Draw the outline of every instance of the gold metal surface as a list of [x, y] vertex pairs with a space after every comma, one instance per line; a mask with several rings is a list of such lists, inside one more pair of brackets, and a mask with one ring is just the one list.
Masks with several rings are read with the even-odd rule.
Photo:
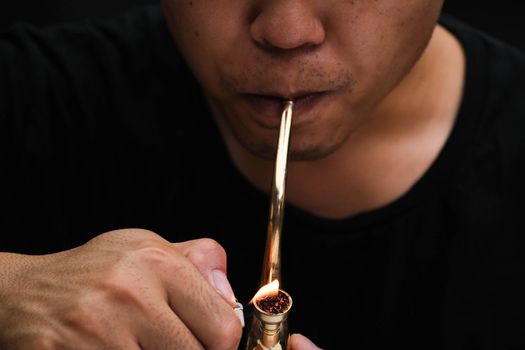
[[280, 280], [281, 268], [281, 249], [280, 249], [284, 208], [287, 165], [288, 152], [292, 120], [293, 105], [293, 101], [287, 101], [282, 114], [276, 155], [274, 176], [272, 184], [270, 211], [268, 223], [266, 248], [262, 272], [261, 286], [268, 284], [276, 279]]
[[293, 302], [291, 296], [282, 290], [280, 290], [288, 299], [289, 303], [287, 307], [282, 313], [276, 314], [269, 313], [261, 309], [255, 301], [254, 306], [254, 311], [251, 330], [250, 331], [248, 340], [246, 350], [286, 350], [289, 333], [287, 319]]

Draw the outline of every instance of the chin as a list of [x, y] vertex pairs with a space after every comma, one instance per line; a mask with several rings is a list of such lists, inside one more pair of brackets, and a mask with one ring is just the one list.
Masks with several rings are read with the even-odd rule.
[[291, 148], [289, 155], [289, 161], [314, 161], [324, 159], [328, 157], [334, 153], [340, 148], [343, 141], [339, 143], [331, 143], [328, 145], [320, 145], [307, 147], [295, 148]]
[[[293, 140], [293, 129], [289, 153], [288, 157], [289, 161], [314, 161], [323, 159], [328, 157], [340, 149], [346, 138], [342, 138], [336, 139], [332, 138], [328, 141], [320, 142], [312, 142], [312, 140], [308, 140], [308, 142], [302, 142], [299, 140]], [[238, 142], [250, 153], [255, 156], [267, 160], [274, 160], [276, 155], [276, 143], [272, 142], [264, 141], [254, 142], [255, 138], [247, 139], [238, 138]]]

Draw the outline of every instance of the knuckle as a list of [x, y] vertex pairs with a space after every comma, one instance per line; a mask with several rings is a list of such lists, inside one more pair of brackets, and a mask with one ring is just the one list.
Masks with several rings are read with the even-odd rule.
[[121, 229], [110, 231], [103, 233], [89, 241], [88, 243], [94, 244], [108, 243], [116, 245], [125, 245], [131, 242], [139, 240], [159, 240], [160, 236], [152, 231], [144, 229], [136, 229]]
[[225, 251], [223, 247], [215, 240], [210, 238], [201, 238], [196, 241], [198, 249], [203, 251], [205, 252], [218, 254], [223, 255], [225, 255]]
[[120, 229], [107, 232], [107, 234], [114, 235], [121, 235], [125, 236], [129, 235], [146, 237], [150, 237], [157, 236], [154, 232], [146, 229], [132, 228], [128, 228], [124, 229]]
[[203, 238], [196, 241], [194, 246], [190, 253], [192, 261], [198, 265], [205, 265], [207, 261], [209, 261], [211, 257], [217, 257], [222, 260], [226, 260], [226, 253], [223, 247], [216, 241], [212, 239], [208, 238]]
[[152, 242], [148, 242], [150, 243], [138, 249], [134, 253], [141, 261], [153, 263], [164, 263], [168, 261], [172, 260], [172, 253], [165, 247], [159, 245]]
[[116, 305], [119, 307], [134, 305], [141, 305], [141, 299], [133, 285], [126, 280], [125, 281], [122, 277], [113, 275], [104, 282], [102, 290], [100, 295], [101, 303], [108, 305]]
[[132, 236], [134, 238], [148, 239], [159, 240], [160, 236], [154, 232], [150, 230], [144, 229], [125, 229], [119, 231], [123, 231], [123, 234]]
[[97, 285], [97, 294], [91, 298], [97, 303], [102, 305], [115, 306], [121, 309], [124, 307], [127, 309], [144, 308], [143, 302], [144, 288], [144, 275], [140, 268], [138, 270], [133, 262], [127, 266], [115, 266], [107, 271], [103, 277], [98, 280]]
[[136, 262], [150, 266], [166, 267], [175, 264], [177, 260], [175, 251], [168, 245], [160, 241], [152, 239], [145, 239], [147, 240], [142, 240], [138, 246], [128, 252], [128, 258], [130, 258], [132, 262]]

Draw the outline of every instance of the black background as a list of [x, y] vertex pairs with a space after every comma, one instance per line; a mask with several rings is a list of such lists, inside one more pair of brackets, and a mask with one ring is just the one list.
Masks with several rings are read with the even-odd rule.
[[[3, 0], [0, 12], [0, 30], [5, 30], [14, 23], [20, 21], [30, 22], [37, 25], [80, 20], [86, 17], [99, 16], [110, 17], [134, 6], [156, 3], [160, 0]], [[447, 0], [444, 6], [445, 11], [515, 46], [525, 50], [525, 21], [522, 14], [518, 9], [519, 0], [500, 0], [496, 2], [488, 2], [461, 0]]]

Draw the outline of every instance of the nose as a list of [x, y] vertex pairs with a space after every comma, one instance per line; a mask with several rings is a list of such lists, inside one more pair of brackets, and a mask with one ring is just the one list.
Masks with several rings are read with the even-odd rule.
[[266, 49], [270, 49], [289, 50], [320, 45], [325, 39], [326, 34], [322, 21], [321, 16], [315, 5], [316, 1], [306, 0], [275, 0], [271, 1], [259, 1], [260, 5], [257, 10], [250, 24], [250, 35], [257, 45]]

